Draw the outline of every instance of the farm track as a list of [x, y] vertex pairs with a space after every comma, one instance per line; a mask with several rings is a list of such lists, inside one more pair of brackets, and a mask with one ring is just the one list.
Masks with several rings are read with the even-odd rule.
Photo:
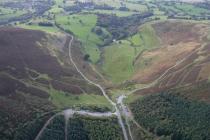
[[[67, 36], [71, 38], [68, 47], [69, 51], [68, 53], [70, 62], [71, 62], [78, 73], [82, 76], [84, 80], [93, 85], [99, 88], [101, 91], [103, 95], [107, 100], [115, 109], [115, 113], [112, 114], [115, 114], [117, 116], [118, 120], [119, 123], [122, 129], [124, 137], [125, 140], [128, 140], [128, 137], [126, 129], [122, 119], [122, 115], [125, 114], [125, 122], [128, 127], [129, 137], [130, 135], [131, 140], [133, 140], [133, 138], [131, 132], [130, 126], [128, 120], [128, 116], [124, 113], [125, 111], [123, 107], [124, 106], [126, 106], [123, 103], [123, 98], [122, 100], [120, 104], [120, 105], [122, 108], [122, 114], [116, 103], [112, 101], [106, 93], [102, 86], [99, 84], [94, 82], [89, 79], [81, 72], [79, 68], [76, 64], [73, 59], [71, 50], [73, 41], [74, 41], [74, 37], [72, 35], [66, 34]], [[186, 60], [194, 53], [201, 49], [201, 47], [198, 48], [193, 51], [188, 55], [182, 59], [176, 62], [176, 64], [172, 66], [166, 70], [165, 70], [163, 74], [162, 74], [155, 80], [150, 84], [147, 86], [142, 88], [138, 88], [132, 91], [130, 91], [128, 95], [129, 95], [137, 91], [149, 88], [155, 85], [160, 81], [165, 78], [165, 77], [168, 73], [169, 72], [174, 68], [175, 68], [181, 64]], [[54, 117], [52, 118], [50, 118], [46, 123], [43, 128], [40, 132], [37, 137], [40, 137], [43, 131]], [[65, 126], [65, 134], [67, 133], [67, 126]], [[133, 119], [131, 120], [135, 122], [139, 127], [139, 124]], [[67, 135], [65, 135], [65, 139], [66, 140], [67, 140]], [[68, 123], [68, 119], [66, 119], [66, 124]], [[89, 115], [84, 113], [83, 115]], [[98, 74], [100, 74], [96, 72], [97, 71], [94, 71]], [[65, 114], [64, 116], [66, 117]], [[37, 140], [39, 139], [34, 139]], [[68, 116], [67, 118], [69, 118]]]
[[[162, 74], [155, 80], [149, 84], [147, 86], [135, 89], [129, 92], [127, 95], [128, 96], [138, 91], [150, 88], [154, 86], [163, 79], [165, 78], [167, 73], [174, 68], [175, 68], [181, 64], [186, 60], [192, 55], [197, 52], [207, 44], [205, 44], [200, 47], [191, 52], [191, 53], [182, 59], [177, 62], [175, 62], [177, 63], [166, 70], [164, 70], [166, 71]], [[137, 126], [143, 130], [144, 130], [138, 123], [134, 118], [133, 116], [131, 120], [137, 125]], [[127, 120], [126, 122], [129, 128], [129, 124]], [[123, 101], [121, 101], [122, 106], [123, 105]], [[129, 133], [131, 133], [130, 131], [129, 129]]]
[[[83, 74], [77, 66], [73, 59], [71, 51], [73, 40], [74, 42], [74, 38], [72, 35], [66, 34], [67, 36], [71, 38], [71, 39], [68, 46], [69, 50], [69, 59], [70, 61], [73, 65], [78, 73], [82, 76], [84, 80], [93, 85], [99, 88], [101, 91], [103, 95], [112, 106], [114, 107], [115, 111], [114, 113], [106, 112], [108, 113], [102, 114], [104, 113], [90, 112], [84, 110], [78, 111], [76, 111], [71, 109], [65, 110], [62, 112], [56, 114], [49, 119], [44, 125], [34, 140], [39, 140], [44, 131], [50, 123], [56, 116], [60, 115], [64, 115], [65, 119], [65, 140], [67, 140], [67, 127], [68, 119], [75, 113], [86, 116], [101, 117], [110, 117], [114, 115], [116, 115], [118, 119], [118, 122], [121, 127], [123, 133], [124, 139], [125, 140], [129, 140], [125, 126], [123, 122], [123, 121], [120, 110], [119, 109], [117, 106], [117, 104], [112, 101], [106, 93], [102, 86], [101, 85], [90, 80]], [[132, 136], [131, 132], [129, 129], [130, 138], [132, 138]], [[127, 123], [128, 127], [130, 126], [126, 120], [126, 125]], [[132, 140], [134, 139], [130, 139]]]
[[128, 140], [128, 137], [126, 129], [124, 125], [120, 111], [117, 106], [116, 103], [113, 102], [108, 96], [103, 88], [100, 84], [95, 83], [87, 78], [80, 70], [77, 66], [72, 57], [71, 49], [72, 47], [72, 43], [74, 39], [75, 38], [71, 35], [70, 34], [71, 39], [69, 43], [69, 56], [70, 60], [76, 69], [79, 74], [88, 82], [93, 85], [94, 85], [100, 89], [103, 95], [107, 100], [108, 101], [109, 101], [111, 105], [115, 108], [115, 112], [118, 118], [118, 121], [122, 129], [124, 137], [125, 140]]
[[47, 121], [39, 132], [35, 139], [33, 140], [39, 140], [44, 131], [53, 119], [57, 116], [61, 115], [63, 113], [58, 113], [54, 115], [48, 120]]
[[100, 117], [107, 117], [116, 116], [116, 114], [115, 113], [107, 112], [103, 113], [97, 112], [91, 112], [83, 110], [78, 111], [76, 110], [69, 109], [65, 110], [54, 115], [49, 119], [48, 120], [44, 125], [34, 140], [39, 140], [44, 131], [54, 118], [60, 115], [63, 115], [65, 119], [65, 140], [69, 139], [67, 137], [67, 132], [68, 132], [67, 128], [68, 124], [68, 120], [72, 117], [73, 117], [74, 114], [84, 115], [85, 116]]
[[193, 51], [188, 55], [182, 59], [177, 62], [176, 63], [176, 64], [165, 70], [163, 74], [162, 74], [155, 80], [149, 84], [147, 84], [149, 85], [144, 87], [138, 88], [133, 90], [128, 93], [128, 96], [138, 91], [150, 88], [153, 86], [154, 86], [163, 79], [164, 79], [167, 73], [174, 68], [178, 66], [184, 62], [186, 60], [192, 55], [197, 52], [204, 46], [207, 44], [204, 44], [204, 45], [198, 48]]

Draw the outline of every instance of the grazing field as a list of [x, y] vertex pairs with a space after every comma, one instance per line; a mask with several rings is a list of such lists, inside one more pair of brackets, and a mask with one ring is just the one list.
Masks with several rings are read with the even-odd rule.
[[55, 27], [48, 27], [36, 25], [37, 24], [31, 25], [25, 24], [21, 24], [17, 26], [25, 29], [38, 30], [50, 33], [54, 33], [59, 32], [59, 31], [60, 30]]
[[100, 54], [100, 52], [97, 46], [98, 44], [99, 46], [102, 42], [98, 36], [94, 33], [93, 34], [92, 29], [96, 26], [97, 16], [92, 14], [77, 14], [79, 15], [64, 16], [66, 15], [62, 16], [63, 15], [56, 16], [56, 24], [68, 31], [70, 31], [79, 38], [82, 43], [82, 44], [84, 47], [85, 53], [89, 54], [91, 59], [93, 63], [95, 63], [99, 60]]
[[102, 68], [105, 74], [112, 79], [113, 82], [118, 83], [128, 79], [131, 77], [135, 70], [138, 70], [139, 67], [142, 67], [142, 65], [138, 66], [135, 62], [141, 54], [143, 51], [152, 49], [158, 47], [159, 47], [159, 40], [155, 33], [154, 29], [148, 24], [146, 24], [139, 27], [139, 31], [134, 35], [128, 38], [125, 39], [127, 40], [123, 40], [113, 43], [112, 45], [108, 46], [105, 47], [102, 55], [103, 61]]
[[127, 41], [121, 41], [121, 45], [120, 43], [114, 43], [113, 45], [105, 47], [104, 50], [103, 55], [104, 61], [103, 59], [103, 64], [102, 68], [105, 73], [106, 73], [108, 77], [110, 77], [113, 82], [117, 83], [122, 81], [125, 80], [130, 77], [133, 72], [133, 69], [132, 62], [135, 56], [135, 51], [133, 47], [131, 47], [129, 42]]
[[156, 34], [155, 30], [153, 28], [150, 24], [147, 24], [140, 26], [139, 31], [138, 33], [134, 35], [127, 39], [130, 41], [131, 41], [132, 45], [138, 47], [140, 47], [143, 51], [145, 48], [145, 50], [153, 48], [159, 47], [160, 44], [159, 39]]
[[186, 13], [190, 15], [196, 15], [209, 14], [210, 11], [206, 9], [198, 7], [188, 3], [181, 3], [183, 4], [179, 3], [177, 3], [173, 6], [176, 8], [180, 10], [184, 13]]
[[119, 0], [114, 0], [116, 1], [110, 0], [103, 0], [97, 1], [99, 0], [92, 0], [95, 2], [100, 5], [102, 5], [106, 4], [113, 7], [117, 8], [121, 7], [121, 4]]
[[52, 18], [50, 16], [50, 18], [45, 15], [46, 16], [38, 17], [34, 18], [26, 22], [22, 23], [17, 23], [16, 26], [19, 27], [26, 29], [37, 30], [43, 31], [49, 33], [54, 33], [59, 32], [59, 30], [54, 24], [54, 22]]
[[21, 9], [15, 10], [10, 8], [6, 8], [0, 7], [0, 20], [8, 20], [9, 18], [16, 17], [20, 16], [26, 13], [26, 11], [24, 10], [19, 10]]
[[133, 11], [144, 12], [148, 11], [148, 9], [146, 5], [138, 3], [125, 2], [123, 3], [129, 10]]
[[115, 15], [119, 17], [124, 17], [129, 16], [133, 14], [137, 14], [138, 12], [129, 11], [125, 11], [113, 10], [90, 10], [92, 11], [87, 11], [91, 13], [102, 14], [108, 14]]
[[53, 6], [48, 12], [47, 10], [48, 13], [53, 14], [58, 14], [64, 12], [63, 8], [59, 8], [58, 6]]
[[208, 9], [202, 7], [197, 4], [182, 2], [163, 2], [163, 1], [160, 3], [155, 3], [155, 5], [158, 5], [159, 9], [159, 10], [164, 11], [167, 16], [171, 18], [190, 19], [204, 19], [209, 17], [207, 16], [210, 12]]
[[68, 107], [81, 106], [94, 107], [103, 108], [107, 108], [111, 109], [111, 105], [109, 103], [104, 97], [100, 95], [88, 94], [76, 95], [66, 94], [65, 92], [57, 91], [52, 89], [51, 91], [50, 89], [51, 101], [59, 108]]

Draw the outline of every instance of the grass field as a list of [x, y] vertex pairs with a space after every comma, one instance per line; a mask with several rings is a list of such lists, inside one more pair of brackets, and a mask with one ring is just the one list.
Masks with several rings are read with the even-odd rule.
[[41, 22], [48, 22], [53, 23], [53, 20], [50, 20], [45, 17], [37, 17], [39, 18], [34, 18], [29, 21], [29, 22], [23, 24], [19, 23], [21, 24], [17, 24], [17, 26], [25, 29], [38, 30], [46, 32], [53, 33], [59, 32], [59, 30], [56, 26], [55, 28], [55, 25], [51, 26], [42, 26], [38, 25], [40, 21]]
[[60, 15], [56, 16], [56, 23], [60, 25], [62, 27], [67, 30], [69, 30], [74, 33], [75, 36], [79, 38], [83, 45], [85, 49], [85, 53], [89, 54], [91, 59], [93, 63], [95, 63], [99, 60], [100, 56], [100, 52], [97, 46], [97, 45], [102, 43], [102, 42], [98, 36], [90, 30], [95, 27], [97, 19], [97, 16], [93, 14], [76, 14], [74, 15], [69, 15], [71, 16], [63, 15], [64, 16]]
[[141, 26], [138, 33], [133, 36], [132, 35], [129, 39], [133, 44], [135, 46], [139, 46], [143, 49], [148, 49], [153, 48], [159, 46], [159, 40], [155, 33], [154, 29], [152, 28], [150, 24], [146, 24], [142, 26]]
[[139, 28], [139, 32], [131, 37], [130, 37], [125, 40], [119, 41], [122, 43], [117, 42], [112, 44], [112, 45], [105, 47], [104, 51], [103, 52], [103, 64], [102, 68], [105, 74], [109, 77], [110, 77], [113, 82], [118, 83], [123, 81], [127, 79], [133, 74], [134, 70], [138, 70], [138, 67], [134, 66], [133, 62], [134, 64], [135, 59], [141, 51], [152, 49], [156, 47], [159, 47], [159, 40], [154, 30], [151, 26], [150, 24], [145, 24]]
[[17, 26], [25, 29], [38, 30], [46, 32], [53, 33], [59, 32], [59, 30], [55, 27], [48, 27], [36, 25], [32, 25], [22, 24]]
[[210, 12], [209, 10], [203, 8], [197, 7], [191, 4], [187, 3], [176, 3], [174, 6], [175, 8], [181, 10], [181, 11], [190, 15], [201, 15], [207, 13], [205, 14], [209, 14]]
[[148, 10], [146, 5], [142, 4], [136, 3], [136, 1], [130, 2], [131, 1], [127, 2], [118, 0], [103, 0], [97, 1], [99, 0], [93, 0], [98, 4], [102, 4], [100, 5], [106, 4], [113, 7], [118, 8], [122, 7], [123, 6], [127, 7], [128, 9], [132, 11], [134, 10], [140, 12], [144, 12]]
[[26, 11], [22, 10], [12, 10], [14, 9], [0, 7], [0, 20], [6, 20], [13, 17], [17, 17], [22, 15], [26, 13]]
[[103, 66], [102, 68], [105, 73], [110, 77], [112, 81], [117, 83], [122, 81], [125, 80], [130, 77], [133, 72], [132, 62], [135, 56], [135, 52], [133, 47], [131, 47], [129, 42], [127, 41], [122, 41], [122, 43], [121, 44], [115, 43], [110, 46], [107, 46], [104, 50], [104, 61]]
[[145, 12], [149, 10], [148, 9], [146, 5], [136, 3], [124, 2], [125, 5], [128, 9], [137, 11], [141, 12]]
[[142, 46], [142, 44], [144, 48], [146, 45], [145, 43], [147, 43], [147, 44], [151, 42], [153, 45], [152, 41], [153, 42], [155, 41], [151, 40], [151, 36], [154, 36], [154, 32], [150, 25], [146, 25], [141, 27], [139, 32], [138, 33], [134, 35], [127, 39], [130, 40], [133, 44], [135, 46]]
[[[146, 50], [148, 50], [159, 47], [160, 43], [159, 39], [156, 34], [154, 29], [152, 28], [150, 24], [146, 24], [142, 26], [141, 26], [139, 31], [136, 35], [132, 36], [129, 40], [131, 41], [134, 46], [136, 46], [136, 53], [137, 55], [142, 52]], [[145, 66], [141, 64], [137, 65], [135, 63], [135, 71], [138, 71], [138, 69], [143, 67]]]
[[111, 106], [109, 102], [103, 96], [91, 94], [90, 94], [72, 95], [64, 93], [65, 92], [58, 91], [51, 88], [50, 93], [51, 99], [53, 104], [54, 104], [59, 108], [64, 108], [76, 106], [93, 106], [106, 107], [111, 108]]
[[112, 10], [90, 10], [92, 11], [87, 11], [93, 13], [107, 14], [111, 14], [115, 15], [119, 17], [124, 17], [129, 16], [133, 14], [136, 14], [138, 12], [126, 11]]
[[63, 8], [60, 8], [56, 5], [55, 5], [47, 12], [51, 13], [56, 14], [60, 13], [64, 11]]
[[95, 2], [100, 5], [102, 5], [106, 4], [113, 7], [119, 8], [121, 5], [120, 1], [118, 0], [103, 0], [97, 1], [99, 0], [92, 0]]
[[209, 15], [210, 13], [210, 11], [206, 9], [202, 8], [199, 7], [189, 3], [170, 3], [166, 2], [168, 3], [162, 3], [160, 6], [162, 10], [170, 14], [175, 15], [178, 17], [188, 17], [189, 19], [189, 16], [200, 16]]

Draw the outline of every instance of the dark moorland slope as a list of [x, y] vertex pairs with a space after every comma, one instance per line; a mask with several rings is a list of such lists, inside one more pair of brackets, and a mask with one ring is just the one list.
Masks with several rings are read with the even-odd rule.
[[[76, 95], [87, 93], [98, 94], [99, 90], [93, 86], [84, 81], [69, 62], [67, 53], [63, 53], [67, 50], [69, 39], [64, 36], [57, 36], [44, 33], [45, 32], [27, 30], [16, 28], [0, 28], [0, 101], [0, 136], [1, 140], [10, 140], [14, 139], [23, 140], [28, 140], [33, 139], [42, 126], [45, 121], [56, 112], [57, 108], [51, 100], [51, 91], [61, 91], [67, 94]], [[56, 47], [54, 46], [60, 46], [60, 48]]]

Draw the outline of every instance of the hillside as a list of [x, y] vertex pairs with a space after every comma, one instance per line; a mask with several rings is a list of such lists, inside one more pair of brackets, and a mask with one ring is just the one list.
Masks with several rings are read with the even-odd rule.
[[159, 48], [144, 52], [135, 60], [134, 65], [136, 71], [133, 77], [133, 80], [142, 83], [148, 83], [152, 82], [156, 80], [159, 87], [165, 87], [178, 86], [185, 85], [202, 81], [207, 81], [210, 74], [208, 71], [209, 55], [208, 51], [209, 43], [209, 35], [208, 37], [209, 29], [208, 24], [187, 23], [183, 22], [171, 21], [156, 23], [152, 25], [154, 29], [156, 34], [160, 39], [161, 44]]
[[[1, 124], [0, 131], [0, 137], [3, 139], [12, 139], [15, 137], [19, 137], [20, 133], [27, 137], [28, 136], [33, 137], [44, 123], [46, 119], [59, 110], [68, 106], [80, 107], [84, 106], [94, 108], [101, 107], [107, 109], [109, 105], [105, 98], [101, 96], [99, 90], [95, 87], [90, 85], [86, 82], [83, 79], [69, 62], [68, 55], [65, 51], [67, 50], [69, 38], [61, 34], [53, 35], [55, 34], [49, 34], [39, 31], [34, 31], [16, 28], [0, 28], [0, 46], [1, 50], [0, 55], [0, 103], [1, 107], [0, 112], [0, 120]], [[28, 133], [33, 126], [33, 133]]]
[[209, 104], [204, 103], [190, 100], [180, 97], [179, 93], [174, 92], [164, 93], [165, 92], [149, 96], [148, 96], [131, 104], [131, 109], [135, 117], [135, 119], [139, 124], [145, 128], [150, 132], [156, 135], [162, 139], [183, 140], [190, 139], [188, 140], [195, 139], [208, 139], [210, 138], [209, 116], [208, 111], [209, 113], [210, 108]]
[[210, 126], [209, 122], [210, 114], [210, 2], [198, 0], [68, 0], [0, 0], [0, 140], [210, 140]]

